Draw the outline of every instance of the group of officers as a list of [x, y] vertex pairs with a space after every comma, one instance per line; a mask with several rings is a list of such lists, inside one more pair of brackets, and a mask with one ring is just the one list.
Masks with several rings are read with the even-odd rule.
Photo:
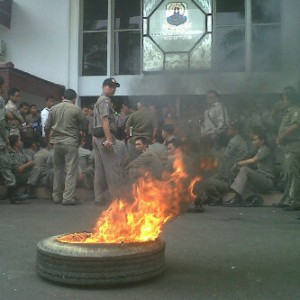
[[[164, 135], [165, 144], [162, 148], [160, 143], [155, 143], [155, 119], [148, 110], [141, 108], [126, 121], [126, 130], [127, 136], [135, 136], [128, 145], [116, 138], [118, 130], [112, 98], [120, 84], [113, 78], [106, 78], [102, 85], [102, 93], [94, 105], [93, 120], [93, 136], [92, 141], [95, 164], [94, 185], [94, 200], [96, 204], [104, 204], [109, 202], [112, 197], [118, 197], [122, 191], [121, 187], [124, 181], [124, 158], [130, 156], [132, 148], [145, 147], [141, 152], [146, 152], [138, 160], [134, 159], [127, 165], [127, 169], [138, 171], [144, 162], [155, 165], [153, 173], [163, 164], [163, 160], [167, 155], [166, 148], [178, 148], [179, 144], [172, 137], [173, 130], [165, 126]], [[218, 94], [214, 91], [208, 91], [207, 96], [207, 108], [204, 112], [201, 137], [203, 144], [210, 145], [216, 152], [225, 146], [225, 158], [219, 174], [199, 184], [200, 192], [195, 189], [198, 199], [195, 204], [201, 211], [203, 192], [213, 199], [213, 192], [221, 194], [222, 190], [235, 192], [234, 197], [224, 204], [232, 206], [248, 203], [257, 204], [263, 202], [258, 193], [271, 190], [274, 185], [273, 162], [266, 135], [260, 130], [253, 130], [252, 135], [252, 141], [256, 149], [252, 157], [243, 155], [243, 150], [247, 146], [244, 142], [236, 124], [228, 124], [228, 116], [225, 107], [220, 103]], [[80, 143], [80, 133], [86, 124], [86, 117], [81, 109], [76, 105], [77, 93], [71, 89], [66, 89], [62, 102], [51, 108], [44, 128], [46, 136], [53, 147], [53, 185], [52, 198], [54, 202], [64, 205], [74, 205], [78, 204], [75, 194], [78, 168], [78, 147]], [[283, 111], [280, 129], [276, 138], [276, 143], [281, 148], [284, 155], [284, 196], [278, 205], [290, 210], [300, 210], [300, 107], [294, 90], [288, 87], [283, 91]], [[7, 195], [12, 204], [23, 200], [22, 195], [15, 195], [16, 177], [9, 162], [8, 151], [9, 138], [5, 126], [8, 115], [5, 108], [5, 86], [4, 79], [0, 77], [0, 163], [1, 173], [7, 187]], [[235, 131], [232, 136], [231, 140], [224, 145], [226, 139], [228, 128]], [[233, 175], [229, 181], [222, 176], [229, 170]], [[150, 136], [142, 136], [143, 132], [138, 132], [138, 128], [144, 128], [144, 132], [148, 132]], [[168, 140], [174, 142], [169, 145]], [[151, 151], [144, 151], [148, 147]]]

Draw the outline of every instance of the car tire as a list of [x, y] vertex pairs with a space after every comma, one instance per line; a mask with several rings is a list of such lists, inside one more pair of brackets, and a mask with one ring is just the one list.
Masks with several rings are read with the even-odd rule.
[[142, 243], [131, 243], [107, 244], [103, 243], [97, 244], [87, 244], [65, 243], [57, 241], [60, 236], [53, 236], [40, 241], [37, 245], [37, 256], [36, 265], [37, 273], [44, 278], [61, 283], [80, 285], [115, 285], [141, 281], [152, 278], [162, 273], [165, 269], [165, 242], [160, 239]]

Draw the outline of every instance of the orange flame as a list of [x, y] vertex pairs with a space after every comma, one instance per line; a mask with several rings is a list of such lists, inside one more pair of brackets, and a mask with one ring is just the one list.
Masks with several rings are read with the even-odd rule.
[[188, 185], [189, 179], [184, 170], [182, 159], [177, 159], [174, 163], [174, 172], [171, 174], [164, 174], [162, 180], [158, 180], [147, 174], [132, 186], [132, 200], [122, 199], [117, 199], [112, 202], [110, 206], [99, 218], [92, 232], [93, 233], [78, 233], [66, 235], [58, 239], [60, 242], [85, 243], [121, 243], [142, 242], [154, 240], [159, 236], [162, 231], [163, 225], [173, 219], [181, 213], [185, 205], [195, 200], [195, 196], [192, 192], [195, 181], [202, 179], [198, 177], [194, 178]]

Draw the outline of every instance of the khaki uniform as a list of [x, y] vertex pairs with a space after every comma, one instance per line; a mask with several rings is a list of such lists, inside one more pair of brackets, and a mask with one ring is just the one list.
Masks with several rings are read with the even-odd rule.
[[[228, 192], [229, 192], [230, 184], [233, 182], [234, 178], [231, 170], [235, 163], [250, 158], [253, 154], [253, 147], [250, 141], [246, 138], [239, 134], [237, 134], [231, 138], [227, 146], [225, 151], [224, 156], [221, 161], [220, 169], [218, 170], [218, 174], [214, 177], [207, 179], [200, 183], [196, 190], [201, 196], [208, 199], [205, 201], [211, 202], [217, 204], [222, 202], [222, 196]], [[204, 191], [206, 195], [201, 195]]]
[[[50, 142], [54, 144], [53, 151], [54, 175], [53, 190], [52, 197], [54, 202], [58, 203], [63, 202], [64, 204], [75, 202], [75, 192], [78, 169], [78, 157], [79, 135], [79, 131], [83, 128], [86, 119], [85, 116], [80, 108], [72, 103], [72, 101], [65, 99], [59, 104], [53, 107], [50, 111], [45, 127], [52, 130]], [[66, 178], [64, 179], [66, 171]]]
[[30, 169], [26, 169], [23, 173], [17, 173], [16, 170], [21, 166], [30, 161], [30, 159], [27, 155], [22, 152], [24, 151], [18, 151], [10, 150], [9, 154], [10, 158], [11, 168], [13, 173], [14, 173], [16, 180], [16, 184], [17, 186], [21, 186], [27, 183], [28, 178], [30, 175], [31, 170]]
[[[123, 181], [123, 164], [127, 154], [127, 149], [125, 143], [116, 139], [114, 141], [113, 149], [111, 150], [104, 148], [102, 144], [105, 140], [105, 136], [101, 137], [97, 137], [93, 136], [93, 148], [95, 160], [94, 194], [94, 199], [95, 203], [104, 203], [112, 197], [117, 196]], [[113, 110], [111, 99], [103, 93], [98, 99], [94, 107], [94, 129], [102, 126], [102, 118], [107, 117], [109, 121], [111, 134], [114, 136], [116, 132], [117, 128], [114, 109]]]
[[34, 161], [34, 166], [28, 179], [27, 184], [35, 186], [37, 185], [39, 181], [43, 180], [43, 179], [45, 176], [45, 172], [47, 160], [49, 155], [49, 151], [47, 149], [43, 148], [42, 148], [37, 152], [36, 152], [33, 159]]
[[274, 163], [272, 155], [270, 150], [267, 146], [263, 145], [258, 150], [257, 154], [255, 155], [258, 159], [257, 167], [256, 171], [246, 166], [241, 167], [237, 176], [231, 186], [231, 188], [235, 191], [245, 200], [254, 194], [259, 193], [265, 193], [271, 191], [274, 186]]
[[128, 119], [125, 126], [132, 127], [132, 138], [130, 139], [134, 144], [135, 138], [140, 137], [145, 137], [150, 143], [152, 140], [153, 134], [153, 130], [158, 127], [157, 121], [154, 115], [149, 112], [146, 108], [141, 108], [141, 109], [131, 114]]
[[167, 161], [167, 153], [166, 149], [163, 145], [159, 144], [154, 144], [150, 147], [138, 157], [127, 165], [125, 169], [128, 173], [130, 180], [135, 180], [145, 175], [146, 172], [148, 172], [154, 177], [161, 180], [163, 170], [165, 165]]
[[9, 100], [6, 105], [5, 107], [7, 111], [11, 113], [13, 115], [13, 119], [9, 121], [9, 127], [10, 129], [9, 134], [12, 135], [16, 135], [20, 136], [20, 132], [21, 126], [25, 121], [21, 114], [20, 113], [16, 105], [13, 101]]
[[10, 158], [7, 151], [6, 144], [7, 139], [6, 122], [5, 118], [6, 116], [5, 102], [3, 98], [0, 95], [0, 172], [4, 180], [6, 186], [14, 186], [16, 182], [15, 177], [11, 171]]
[[[283, 204], [287, 205], [293, 208], [298, 209], [300, 208], [300, 128], [298, 128], [283, 141], [281, 145], [282, 149], [283, 149], [285, 162], [284, 163], [285, 187], [284, 191]], [[279, 135], [285, 132], [287, 128], [294, 124], [298, 124], [300, 127], [300, 107], [293, 106], [293, 107], [288, 108], [286, 112], [283, 116], [279, 131]]]
[[80, 146], [78, 150], [79, 156], [79, 166], [81, 170], [85, 175], [84, 184], [87, 187], [92, 187], [93, 185], [95, 169], [94, 168], [94, 156], [90, 150], [81, 147]]

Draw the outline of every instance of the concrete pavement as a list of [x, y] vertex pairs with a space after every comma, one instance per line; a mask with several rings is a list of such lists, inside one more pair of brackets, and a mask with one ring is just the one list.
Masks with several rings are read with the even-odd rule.
[[85, 197], [81, 205], [68, 207], [53, 204], [48, 200], [31, 200], [28, 204], [11, 205], [6, 201], [0, 201], [0, 300], [63, 299], [115, 299], [231, 299], [300, 299], [299, 279], [300, 275], [300, 240], [299, 236], [300, 222], [297, 218], [299, 212], [287, 212], [270, 207], [248, 208], [206, 207], [206, 212], [202, 214], [188, 213], [167, 224], [163, 234], [167, 246], [166, 253], [167, 272], [156, 279], [123, 287], [103, 288], [84, 288], [56, 284], [42, 279], [36, 274], [35, 267], [36, 244], [39, 240], [53, 235], [91, 230], [103, 208], [94, 205], [91, 198]]

